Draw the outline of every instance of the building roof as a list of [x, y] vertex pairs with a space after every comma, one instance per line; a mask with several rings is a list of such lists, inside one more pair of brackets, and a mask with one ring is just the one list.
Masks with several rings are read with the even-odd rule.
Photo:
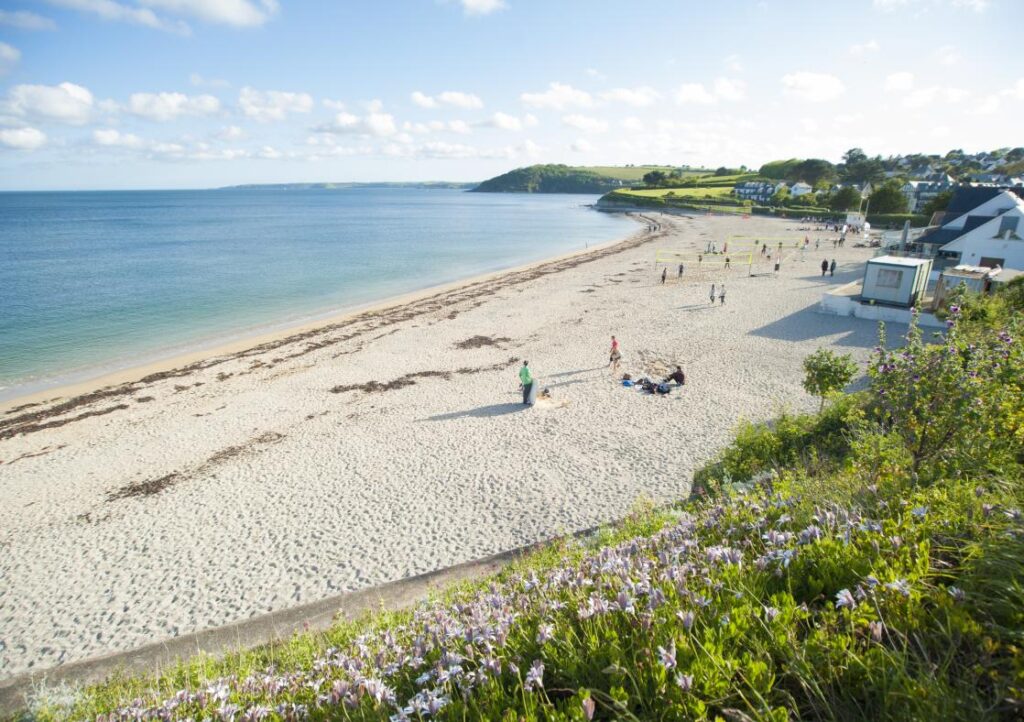
[[[960, 185], [955, 187], [953, 194], [941, 220], [942, 227], [928, 231], [918, 238], [916, 242], [943, 246], [993, 219], [996, 215], [970, 215], [971, 211], [986, 203], [1007, 190], [1024, 199], [1024, 188], [1012, 188], [980, 187]], [[963, 228], [950, 228], [946, 226], [967, 214]]]
[[917, 267], [931, 263], [930, 259], [894, 256], [886, 255], [869, 259], [867, 263], [870, 264], [890, 265], [912, 267]]

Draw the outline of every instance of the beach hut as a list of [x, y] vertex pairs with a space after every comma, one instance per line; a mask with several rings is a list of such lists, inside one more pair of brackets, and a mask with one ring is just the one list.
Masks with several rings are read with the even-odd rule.
[[863, 301], [903, 307], [916, 306], [925, 295], [932, 264], [931, 258], [911, 258], [886, 255], [871, 259], [866, 264], [861, 297]]

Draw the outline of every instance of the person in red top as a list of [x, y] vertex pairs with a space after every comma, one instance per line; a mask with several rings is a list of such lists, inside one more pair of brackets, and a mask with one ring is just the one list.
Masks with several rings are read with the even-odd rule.
[[614, 335], [611, 338], [611, 345], [609, 363], [613, 372], [618, 372], [619, 364], [621, 358], [621, 354], [619, 348], [619, 343]]

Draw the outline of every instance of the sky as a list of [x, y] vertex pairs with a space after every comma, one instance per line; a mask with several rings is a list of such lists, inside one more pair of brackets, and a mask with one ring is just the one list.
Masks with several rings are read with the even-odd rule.
[[448, 180], [477, 181], [535, 162], [586, 165], [656, 164], [753, 167], [780, 157], [822, 157], [836, 162], [852, 146], [872, 154], [943, 153], [956, 147], [971, 152], [1024, 144], [1024, 63], [1018, 51], [1024, 0], [732, 0], [728, 3], [684, 0], [128, 0], [0, 0], [0, 190], [202, 188], [249, 183]]

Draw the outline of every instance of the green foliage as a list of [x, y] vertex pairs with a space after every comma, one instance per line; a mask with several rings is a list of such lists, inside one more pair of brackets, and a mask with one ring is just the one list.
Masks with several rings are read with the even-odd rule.
[[889, 180], [874, 189], [869, 198], [869, 209], [880, 214], [898, 214], [907, 212], [907, 198], [902, 192], [900, 182], [893, 180]]
[[620, 181], [600, 175], [591, 171], [579, 169], [564, 165], [536, 165], [514, 170], [483, 182], [473, 190], [477, 192], [579, 193], [602, 193], [620, 186]]
[[857, 188], [850, 186], [844, 186], [836, 191], [829, 200], [829, 208], [834, 211], [840, 212], [859, 208], [862, 200], [861, 194]]
[[826, 398], [843, 390], [852, 380], [856, 372], [857, 367], [850, 354], [840, 355], [828, 349], [820, 349], [804, 359], [803, 365], [805, 373], [803, 387], [810, 395], [821, 397], [821, 408], [823, 408]]
[[787, 160], [772, 161], [762, 165], [758, 172], [761, 177], [776, 180], [791, 180], [795, 169], [803, 162], [801, 159], [792, 158]]
[[642, 179], [645, 184], [649, 186], [657, 186], [662, 184], [669, 176], [664, 172], [659, 170], [655, 170], [645, 174]]
[[948, 190], [940, 193], [922, 207], [921, 214], [930, 218], [934, 213], [945, 210], [948, 206], [953, 194], [953, 190]]
[[921, 227], [926, 225], [930, 219], [927, 215], [905, 213], [894, 214], [869, 213], [865, 219], [875, 228], [884, 227], [901, 228], [908, 219], [913, 227]]
[[880, 157], [870, 158], [859, 148], [852, 148], [844, 154], [843, 161], [838, 170], [840, 178], [846, 183], [852, 183], [860, 185], [868, 182], [873, 183], [885, 177], [885, 167]]

